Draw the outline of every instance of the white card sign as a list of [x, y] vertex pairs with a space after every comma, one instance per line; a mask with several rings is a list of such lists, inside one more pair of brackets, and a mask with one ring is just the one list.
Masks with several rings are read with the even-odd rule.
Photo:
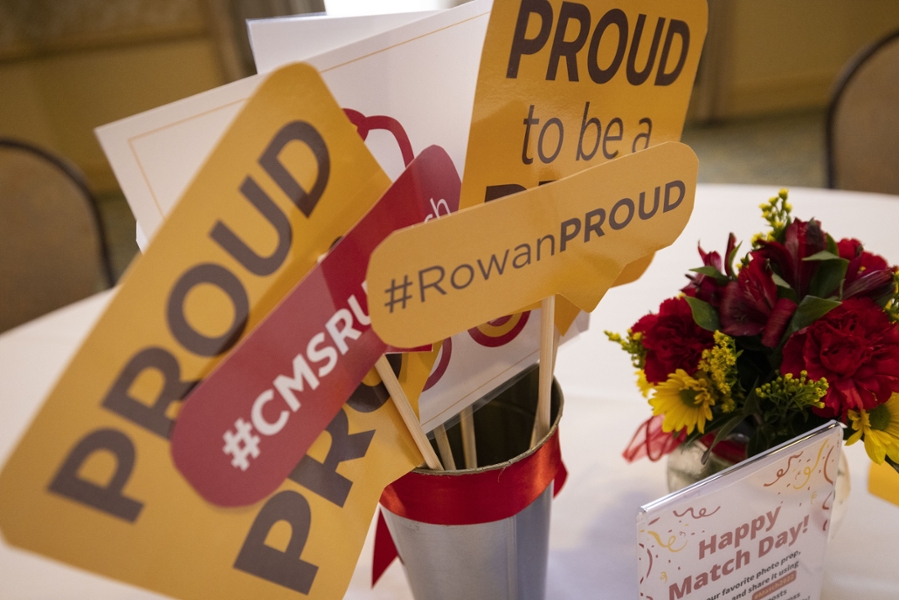
[[317, 55], [393, 29], [422, 18], [433, 15], [434, 11], [394, 13], [360, 16], [335, 16], [320, 14], [312, 14], [247, 21], [247, 29], [257, 73], [268, 73], [289, 63], [303, 60]]
[[[462, 176], [480, 58], [492, 0], [477, 0], [311, 56], [300, 54], [266, 54], [266, 64], [306, 61], [316, 68], [340, 106], [366, 117], [388, 117], [399, 125], [414, 155], [430, 145], [440, 145], [450, 156]], [[267, 75], [261, 73], [95, 129], [96, 134], [134, 214], [140, 231], [150, 240], [228, 126]], [[365, 142], [389, 177], [394, 180], [405, 168], [395, 132], [373, 129]], [[330, 26], [331, 20], [289, 21], [284, 26], [300, 35], [316, 24]], [[297, 48], [280, 46], [286, 52]]]
[[787, 443], [641, 508], [637, 518], [637, 534], [640, 598], [652, 600], [819, 600], [842, 437], [841, 429], [834, 421]]

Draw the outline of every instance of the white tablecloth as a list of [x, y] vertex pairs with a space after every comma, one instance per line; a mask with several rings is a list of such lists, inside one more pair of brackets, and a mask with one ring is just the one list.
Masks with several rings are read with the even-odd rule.
[[[560, 349], [556, 373], [565, 394], [565, 412], [560, 429], [563, 455], [570, 474], [566, 487], [553, 504], [547, 594], [549, 600], [589, 598], [619, 600], [638, 597], [636, 581], [635, 520], [638, 507], [666, 494], [664, 463], [638, 462], [628, 466], [620, 456], [638, 424], [649, 415], [649, 407], [636, 391], [628, 357], [604, 337], [603, 330], [623, 331], [685, 284], [684, 272], [700, 264], [695, 244], [723, 253], [728, 233], [732, 230], [747, 248], [751, 235], [766, 227], [757, 206], [778, 191], [773, 187], [700, 185], [691, 221], [677, 243], [659, 254], [639, 282], [611, 290], [591, 317], [591, 330]], [[0, 335], [0, 464], [4, 463], [57, 377], [108, 301], [110, 292], [82, 302]], [[847, 515], [828, 550], [823, 600], [899, 600], [899, 508], [867, 493], [868, 460], [860, 444], [847, 449], [853, 488]], [[899, 263], [899, 197], [795, 188], [790, 195], [796, 217], [821, 219], [823, 227], [836, 238], [855, 237], [893, 264]], [[0, 598], [19, 599], [151, 600], [162, 596], [86, 573], [2, 544], [0, 548]], [[372, 539], [369, 535], [346, 599], [411, 599], [401, 565], [394, 563], [374, 590], [369, 587]]]

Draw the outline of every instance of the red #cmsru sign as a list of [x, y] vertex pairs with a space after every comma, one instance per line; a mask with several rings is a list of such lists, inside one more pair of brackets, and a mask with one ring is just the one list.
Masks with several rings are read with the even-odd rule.
[[370, 327], [364, 281], [371, 251], [393, 231], [428, 220], [441, 200], [453, 211], [458, 207], [460, 181], [450, 158], [441, 148], [434, 146], [425, 149], [408, 167], [373, 208], [187, 398], [172, 433], [171, 449], [175, 465], [203, 498], [219, 506], [250, 506], [277, 490], [387, 348]]

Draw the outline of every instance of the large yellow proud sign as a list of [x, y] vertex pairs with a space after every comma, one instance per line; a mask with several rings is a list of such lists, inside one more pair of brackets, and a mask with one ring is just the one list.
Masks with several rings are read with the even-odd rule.
[[[340, 598], [346, 590], [382, 489], [422, 461], [395, 408], [370, 380], [356, 391], [278, 490], [263, 502], [241, 509], [222, 509], [205, 502], [172, 465], [169, 436], [181, 400], [314, 264], [381, 196], [390, 183], [316, 73], [308, 66], [294, 65], [270, 75], [241, 112], [138, 263], [132, 269], [107, 310], [72, 361], [0, 475], [0, 525], [5, 541], [102, 574], [182, 599]], [[413, 400], [424, 384], [434, 356], [408, 354], [401, 378]], [[231, 448], [235, 457], [255, 451], [250, 438], [243, 438]]]
[[666, 141], [679, 141], [706, 31], [707, 7], [705, 0], [612, 0], [590, 1], [532, 0], [494, 0], [481, 61], [461, 196], [462, 209], [564, 177], [584, 169]]
[[558, 293], [582, 310], [592, 311], [628, 264], [674, 242], [688, 222], [693, 206], [698, 165], [695, 154], [684, 144], [670, 142], [587, 170], [554, 183], [461, 211], [443, 218], [392, 233], [372, 254], [367, 279], [372, 326], [384, 342], [401, 346], [415, 346], [441, 339]]

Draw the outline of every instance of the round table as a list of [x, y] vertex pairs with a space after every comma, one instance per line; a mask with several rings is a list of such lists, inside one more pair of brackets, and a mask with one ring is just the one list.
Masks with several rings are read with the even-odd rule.
[[[658, 253], [640, 281], [611, 290], [591, 316], [590, 330], [559, 349], [556, 373], [567, 399], [561, 429], [563, 456], [571, 476], [552, 508], [547, 598], [554, 600], [591, 598], [617, 600], [637, 597], [636, 537], [635, 520], [638, 507], [666, 494], [664, 462], [639, 461], [628, 465], [620, 455], [636, 428], [651, 412], [637, 390], [628, 356], [605, 338], [603, 330], [622, 331], [684, 286], [686, 270], [700, 265], [697, 242], [706, 250], [724, 250], [729, 232], [734, 232], [746, 251], [752, 234], [766, 229], [758, 205], [777, 193], [778, 188], [761, 186], [699, 185], [691, 221], [675, 245]], [[0, 464], [4, 463], [60, 373], [115, 291], [98, 295], [0, 335]], [[853, 486], [848, 513], [828, 551], [822, 600], [894, 600], [899, 597], [899, 507], [867, 493], [869, 462], [861, 444], [846, 449]], [[804, 219], [817, 218], [834, 238], [855, 237], [893, 264], [899, 263], [899, 197], [863, 193], [799, 188], [789, 192], [794, 216]], [[14, 548], [0, 543], [0, 597], [21, 599], [150, 600], [163, 596], [90, 574]], [[370, 532], [345, 598], [402, 600], [411, 597], [400, 563], [393, 564], [373, 590], [370, 586], [372, 536]]]

